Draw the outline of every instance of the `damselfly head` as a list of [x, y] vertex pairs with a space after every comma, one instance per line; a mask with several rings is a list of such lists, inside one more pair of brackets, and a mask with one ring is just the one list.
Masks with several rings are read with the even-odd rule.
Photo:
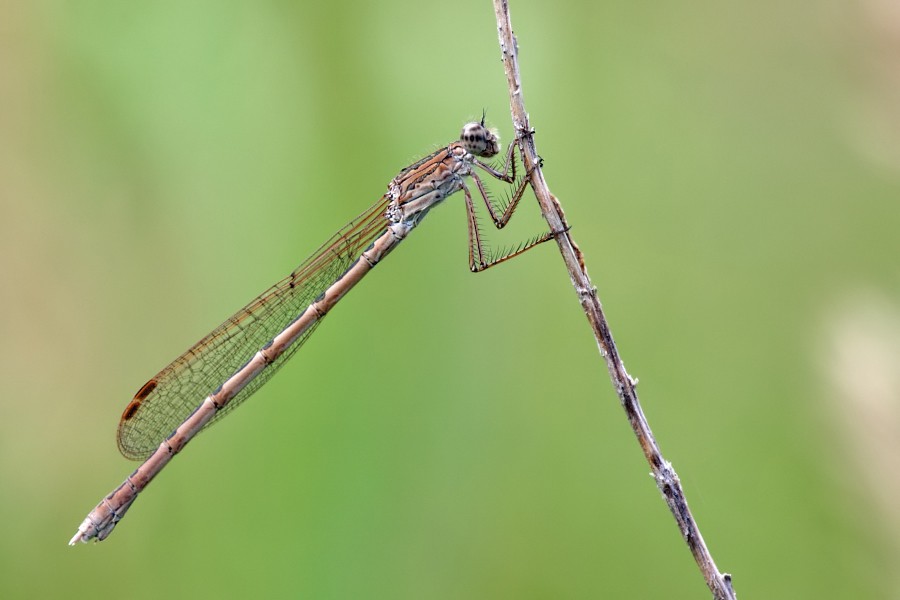
[[501, 148], [498, 134], [494, 131], [489, 130], [482, 122], [473, 122], [465, 124], [461, 133], [460, 140], [467, 152], [482, 157], [488, 158], [499, 154]]

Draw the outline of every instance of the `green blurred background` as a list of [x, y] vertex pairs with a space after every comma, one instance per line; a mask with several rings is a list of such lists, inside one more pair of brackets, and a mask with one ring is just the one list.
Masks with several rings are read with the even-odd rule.
[[[456, 136], [463, 121], [482, 113], [510, 139], [508, 103], [490, 1], [452, 2], [0, 2], [0, 478], [0, 598], [281, 598], [707, 598], [709, 593], [648, 473], [555, 249], [550, 244], [479, 276], [468, 273], [462, 196], [450, 200], [338, 307], [294, 361], [244, 407], [194, 444], [148, 489], [108, 541], [87, 547], [65, 546], [87, 511], [135, 467], [116, 453], [114, 431], [124, 405], [149, 377], [252, 297], [289, 272], [334, 231], [377, 199], [399, 168]], [[512, 2], [527, 101], [551, 189], [562, 200], [659, 443], [678, 471], [708, 545], [742, 598], [900, 598], [900, 488], [900, 13], [892, 0], [763, 2]], [[541, 224], [530, 195], [509, 239], [536, 233]]]

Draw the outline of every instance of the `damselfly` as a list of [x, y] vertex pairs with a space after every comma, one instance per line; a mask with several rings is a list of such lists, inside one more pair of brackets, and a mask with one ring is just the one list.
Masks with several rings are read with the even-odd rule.
[[486, 128], [483, 120], [464, 125], [460, 138], [401, 171], [390, 183], [386, 195], [333, 236], [290, 275], [265, 291], [144, 384], [123, 412], [118, 429], [118, 448], [126, 457], [145, 461], [92, 510], [69, 543], [107, 538], [139, 494], [162, 469], [200, 430], [215, 422], [253, 394], [298, 350], [334, 305], [417, 226], [427, 212], [456, 191], [464, 191], [468, 225], [470, 269], [475, 272], [491, 267], [553, 237], [551, 232], [535, 238], [506, 253], [492, 254], [482, 239], [471, 193], [463, 178], [470, 176], [497, 229], [507, 224], [526, 188], [527, 177], [515, 186], [507, 205], [494, 207], [478, 171], [512, 185], [516, 182], [514, 151], [518, 144], [511, 143], [501, 171], [478, 159], [499, 155], [500, 145], [496, 134]]

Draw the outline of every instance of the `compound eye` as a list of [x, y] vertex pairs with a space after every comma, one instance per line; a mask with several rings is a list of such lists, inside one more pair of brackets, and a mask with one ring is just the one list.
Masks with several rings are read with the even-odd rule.
[[473, 122], [465, 125], [461, 133], [460, 139], [468, 152], [480, 156], [492, 156], [497, 153], [495, 137], [480, 123]]

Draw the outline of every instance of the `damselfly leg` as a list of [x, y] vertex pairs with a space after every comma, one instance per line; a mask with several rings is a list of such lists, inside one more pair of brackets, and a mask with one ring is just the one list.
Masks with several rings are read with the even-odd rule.
[[[482, 180], [474, 170], [470, 174], [495, 226], [499, 230], [506, 226], [528, 187], [531, 168], [520, 181], [516, 182], [516, 168], [515, 151], [520, 148], [518, 139], [510, 145], [501, 171], [477, 159], [473, 160], [473, 166], [481, 169], [494, 178], [516, 186], [505, 206], [495, 206]], [[469, 243], [469, 263], [471, 272], [479, 272], [517, 256], [539, 244], [553, 239], [554, 235], [551, 231], [527, 240], [507, 251], [494, 254], [481, 234], [472, 195], [468, 187], [463, 182], [462, 187], [465, 197]]]

